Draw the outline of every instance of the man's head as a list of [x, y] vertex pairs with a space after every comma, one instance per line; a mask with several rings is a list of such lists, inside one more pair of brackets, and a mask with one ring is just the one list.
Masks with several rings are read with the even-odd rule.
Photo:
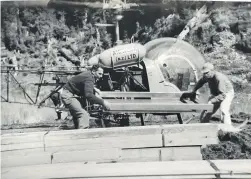
[[209, 63], [205, 63], [203, 66], [201, 71], [204, 77], [208, 78], [212, 78], [214, 74], [214, 68], [213, 64]]
[[102, 68], [98, 65], [93, 65], [91, 69], [91, 71], [95, 79], [96, 80], [100, 79], [103, 75], [103, 68]]

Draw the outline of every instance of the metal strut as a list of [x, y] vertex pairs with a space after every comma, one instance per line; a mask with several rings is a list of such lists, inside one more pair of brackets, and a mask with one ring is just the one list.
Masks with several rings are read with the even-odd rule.
[[[18, 82], [11, 72], [8, 73], [12, 76], [12, 77], [14, 80], [19, 86], [27, 97], [31, 100], [34, 105], [35, 103], [34, 101], [25, 90], [23, 86]], [[8, 96], [7, 95], [7, 97], [8, 97]], [[8, 101], [8, 98], [7, 99]]]
[[40, 76], [39, 84], [38, 87], [36, 97], [35, 103], [37, 103], [38, 99], [38, 98], [42, 84], [44, 77], [44, 73], [45, 75], [44, 71]]
[[48, 95], [38, 104], [38, 108], [40, 108], [43, 103], [54, 94], [56, 93], [61, 89], [63, 89], [61, 88], [65, 85], [61, 85], [57, 87]]

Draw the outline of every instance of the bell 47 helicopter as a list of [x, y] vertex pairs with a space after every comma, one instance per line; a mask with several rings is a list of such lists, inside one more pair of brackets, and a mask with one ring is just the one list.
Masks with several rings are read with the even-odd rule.
[[202, 110], [212, 110], [212, 105], [188, 102], [184, 103], [180, 102], [180, 98], [183, 93], [192, 89], [198, 79], [198, 75], [197, 70], [204, 64], [204, 58], [195, 48], [186, 42], [175, 38], [161, 38], [148, 42], [147, 44], [143, 45], [136, 43], [118, 45], [101, 53], [89, 59], [88, 64], [90, 65], [99, 64], [104, 67], [105, 71], [104, 76], [102, 81], [100, 81], [99, 87], [101, 90], [101, 97], [108, 100], [112, 105], [110, 113], [119, 113], [121, 118], [126, 114], [136, 113], [141, 119], [142, 126], [144, 124], [144, 120], [142, 114], [167, 115], [174, 114], [178, 115], [179, 123], [183, 123], [180, 113], [185, 112], [194, 112]]

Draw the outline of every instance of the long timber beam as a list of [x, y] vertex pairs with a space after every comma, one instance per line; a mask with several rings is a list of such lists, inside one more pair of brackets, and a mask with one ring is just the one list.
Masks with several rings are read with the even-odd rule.
[[81, 178], [104, 179], [112, 178], [113, 179], [122, 179], [126, 178], [131, 179], [154, 179], [159, 178], [164, 179], [168, 179], [201, 178], [199, 179], [208, 178], [212, 179], [216, 178], [251, 178], [251, 160], [215, 160], [211, 162], [217, 167], [217, 171], [211, 166], [208, 161], [179, 161], [157, 162], [149, 162], [127, 163], [98, 164], [90, 164], [82, 162], [65, 164], [66, 163], [56, 164], [52, 164], [29, 166], [6, 168], [2, 169], [2, 179], [17, 178], [21, 179], [34, 178], [44, 179], [53, 178]]
[[136, 99], [132, 100], [126, 99], [108, 99], [106, 100], [110, 102], [110, 111], [108, 112], [114, 113], [118, 112], [137, 113], [173, 113], [190, 112], [194, 112], [206, 110], [207, 111], [212, 111], [213, 109], [213, 105], [211, 104], [200, 104], [191, 102], [185, 103], [183, 103], [176, 99]]
[[134, 113], [170, 113], [193, 112], [202, 111], [204, 110], [209, 111], [213, 111], [213, 105], [204, 103], [196, 103], [189, 101], [186, 103], [181, 102], [179, 98], [184, 92], [169, 93], [159, 92], [100, 92], [100, 96], [110, 102], [111, 106], [110, 107], [111, 110], [108, 112], [115, 113], [119, 112]]
[[156, 92], [114, 92], [102, 91], [100, 94], [101, 97], [104, 98], [120, 98], [124, 97], [129, 98], [179, 98], [182, 94], [183, 92], [172, 93]]

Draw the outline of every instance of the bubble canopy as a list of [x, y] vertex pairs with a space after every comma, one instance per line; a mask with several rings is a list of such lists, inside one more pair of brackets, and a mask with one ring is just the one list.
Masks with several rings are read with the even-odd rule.
[[205, 60], [201, 53], [194, 47], [190, 44], [182, 40], [179, 40], [175, 38], [162, 38], [153, 40], [144, 45], [146, 49], [146, 56], [145, 54], [146, 59], [154, 61], [155, 64], [159, 65], [160, 68], [165, 80], [174, 84], [182, 90], [187, 90], [190, 83], [198, 81], [199, 76], [200, 74], [200, 70], [205, 62]]

